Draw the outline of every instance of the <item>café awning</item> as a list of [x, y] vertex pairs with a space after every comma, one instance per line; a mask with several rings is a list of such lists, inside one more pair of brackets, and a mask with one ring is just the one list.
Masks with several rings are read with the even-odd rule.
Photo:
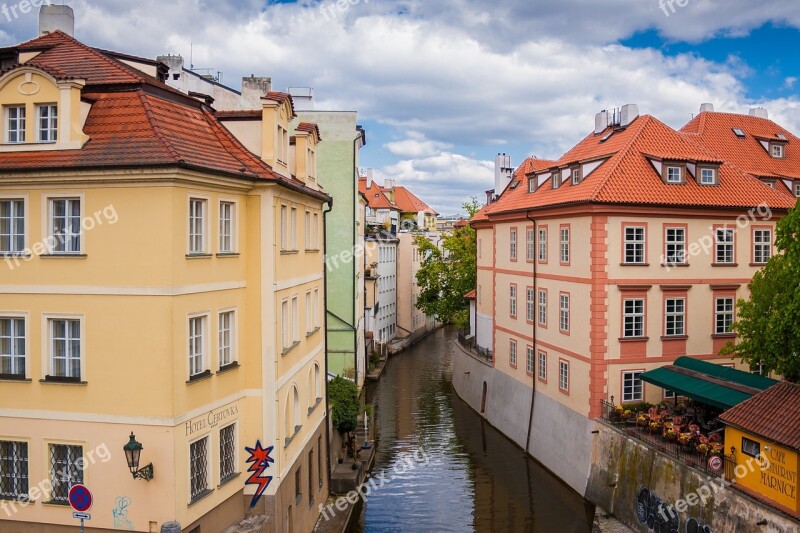
[[643, 373], [641, 379], [662, 388], [690, 398], [696, 401], [722, 409], [728, 409], [771, 387], [779, 382], [768, 378], [688, 357], [681, 357], [673, 364]]

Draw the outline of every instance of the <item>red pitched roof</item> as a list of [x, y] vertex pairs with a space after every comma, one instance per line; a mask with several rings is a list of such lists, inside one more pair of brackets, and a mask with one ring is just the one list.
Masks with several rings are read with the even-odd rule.
[[373, 209], [383, 209], [398, 210], [398, 208], [392, 204], [383, 192], [381, 188], [378, 184], [373, 182], [372, 186], [368, 190], [367, 185], [367, 178], [362, 176], [359, 180], [359, 192], [363, 194], [367, 200], [368, 206]]
[[5, 172], [45, 169], [76, 169], [121, 167], [174, 166], [194, 168], [250, 179], [272, 180], [313, 196], [328, 200], [328, 195], [306, 187], [301, 181], [278, 174], [268, 165], [244, 147], [219, 121], [211, 109], [202, 105], [194, 99], [173, 90], [149, 76], [142, 74], [60, 32], [55, 32], [18, 46], [19, 50], [46, 48], [44, 52], [25, 64], [64, 76], [88, 79], [82, 97], [93, 103], [82, 130], [90, 139], [81, 149], [10, 152], [0, 152], [0, 170]]
[[[519, 181], [522, 183], [526, 176], [531, 173], [545, 170], [554, 166], [555, 161], [529, 157], [515, 170], [512, 177], [512, 181]], [[488, 214], [498, 205], [496, 203], [486, 205], [475, 214], [470, 221], [473, 222], [483, 220], [488, 220]], [[510, 189], [506, 188], [505, 194], [510, 194]]]
[[318, 140], [322, 140], [319, 129], [318, 125], [314, 123], [300, 122], [295, 129], [296, 131], [308, 133], [315, 134]]
[[470, 300], [476, 300], [477, 298], [477, 290], [473, 290], [465, 295], [464, 296], [465, 299]]
[[394, 186], [394, 203], [401, 212], [406, 213], [414, 213], [423, 212], [427, 214], [439, 214], [431, 208], [406, 188], [402, 186]]
[[551, 177], [532, 193], [528, 192], [528, 181], [522, 181], [518, 187], [507, 189], [498, 201], [488, 206], [475, 220], [481, 220], [493, 214], [584, 203], [694, 207], [747, 208], [764, 203], [773, 208], [786, 209], [794, 207], [794, 201], [732, 165], [720, 164], [719, 186], [702, 186], [689, 176], [684, 184], [665, 184], [650, 160], [666, 159], [693, 162], [721, 162], [722, 158], [693, 142], [685, 135], [676, 131], [649, 115], [639, 117], [624, 130], [609, 129], [599, 135], [591, 133], [556, 162], [552, 167], [567, 168], [573, 164], [602, 160], [602, 164], [574, 186], [569, 179], [553, 190]]
[[282, 104], [288, 101], [290, 105], [292, 119], [297, 117], [294, 106], [292, 97], [290, 94], [276, 91], [271, 91], [266, 94], [262, 99], [271, 100]]
[[787, 382], [781, 382], [754, 396], [723, 413], [719, 418], [726, 423], [793, 450], [800, 451], [800, 385]]
[[[755, 176], [763, 177], [800, 179], [800, 138], [771, 120], [748, 115], [714, 112], [702, 112], [681, 129], [682, 133], [699, 144], [720, 155], [728, 162], [735, 165], [742, 170]], [[788, 142], [784, 159], [773, 158], [761, 143], [759, 139]], [[733, 131], [734, 128], [741, 129], [746, 137], [740, 138]], [[777, 134], [783, 135], [786, 139], [778, 139]]]

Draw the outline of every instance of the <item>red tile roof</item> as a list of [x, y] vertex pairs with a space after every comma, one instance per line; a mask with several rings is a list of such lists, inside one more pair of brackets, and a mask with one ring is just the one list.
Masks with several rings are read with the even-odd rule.
[[477, 298], [477, 290], [473, 290], [465, 295], [464, 296], [465, 299], [470, 300], [476, 300]]
[[290, 94], [276, 91], [271, 91], [266, 94], [262, 99], [271, 100], [282, 104], [288, 101], [290, 105], [291, 109], [291, 118], [296, 118], [297, 117], [293, 103], [293, 99]]
[[373, 182], [372, 186], [368, 190], [367, 185], [367, 178], [362, 176], [359, 180], [359, 192], [365, 196], [369, 207], [373, 209], [387, 209], [399, 211], [399, 209], [390, 202], [383, 192], [381, 188], [377, 183]]
[[[522, 181], [518, 187], [507, 189], [500, 199], [483, 210], [473, 220], [481, 220], [500, 213], [587, 203], [689, 207], [748, 208], [764, 203], [772, 208], [783, 209], [794, 207], [794, 201], [731, 164], [720, 164], [719, 186], [702, 186], [689, 176], [684, 184], [665, 184], [650, 160], [666, 159], [693, 162], [722, 162], [721, 158], [651, 116], [646, 115], [638, 118], [625, 129], [615, 131], [610, 128], [600, 135], [590, 134], [553, 164], [554, 167], [567, 168], [574, 164], [600, 160], [605, 161], [575, 186], [568, 179], [556, 189], [552, 189], [551, 178], [532, 193], [528, 192], [527, 181]], [[603, 141], [608, 133], [613, 134]]]
[[402, 186], [394, 186], [394, 204], [403, 213], [415, 213], [422, 212], [435, 215], [439, 214], [431, 208], [406, 188]]
[[329, 196], [305, 186], [301, 181], [278, 174], [268, 165], [244, 147], [219, 121], [210, 108], [202, 105], [196, 100], [173, 90], [149, 76], [143, 74], [60, 32], [55, 32], [18, 46], [17, 50], [46, 49], [41, 54], [25, 64], [64, 76], [87, 79], [82, 98], [92, 102], [83, 130], [90, 140], [80, 149], [10, 152], [0, 152], [0, 172], [56, 169], [121, 168], [157, 166], [177, 166], [227, 174], [248, 179], [271, 180], [327, 201]]
[[781, 382], [756, 395], [723, 413], [720, 418], [723, 422], [765, 439], [794, 450], [800, 451], [800, 385], [787, 382]]
[[[800, 138], [771, 120], [748, 115], [714, 112], [702, 112], [681, 129], [682, 133], [699, 144], [720, 155], [728, 162], [750, 174], [761, 177], [800, 179]], [[781, 141], [776, 134], [782, 134], [788, 144], [785, 151], [785, 158], [781, 159], [773, 158], [758, 139]], [[746, 136], [742, 139], [732, 132], [734, 128], [741, 129]]]
[[317, 139], [321, 141], [322, 140], [319, 129], [318, 125], [314, 123], [301, 122], [296, 126], [295, 130], [301, 132], [311, 133], [316, 135]]
[[[523, 185], [526, 175], [531, 173], [545, 170], [554, 167], [555, 161], [529, 157], [515, 170], [512, 177], [512, 181], [519, 181]], [[488, 220], [488, 215], [498, 205], [496, 203], [486, 205], [475, 214], [471, 220], [471, 222], [484, 220]], [[505, 193], [510, 193], [509, 188]]]

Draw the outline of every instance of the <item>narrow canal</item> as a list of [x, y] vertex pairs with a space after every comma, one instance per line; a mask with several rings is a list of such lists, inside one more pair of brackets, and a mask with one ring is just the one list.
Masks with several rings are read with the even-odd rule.
[[411, 349], [390, 359], [381, 380], [367, 387], [367, 402], [374, 406], [377, 426], [376, 459], [373, 475], [383, 484], [371, 494], [355, 530], [361, 533], [406, 532], [486, 532], [585, 533], [591, 531], [594, 509], [472, 411], [453, 391], [451, 381], [453, 349], [450, 330], [439, 330]]

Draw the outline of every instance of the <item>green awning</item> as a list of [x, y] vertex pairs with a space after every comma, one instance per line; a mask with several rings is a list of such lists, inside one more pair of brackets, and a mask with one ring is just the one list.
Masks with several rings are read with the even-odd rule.
[[724, 409], [733, 407], [777, 383], [775, 380], [687, 357], [680, 357], [674, 364], [643, 373], [641, 380], [705, 404]]

